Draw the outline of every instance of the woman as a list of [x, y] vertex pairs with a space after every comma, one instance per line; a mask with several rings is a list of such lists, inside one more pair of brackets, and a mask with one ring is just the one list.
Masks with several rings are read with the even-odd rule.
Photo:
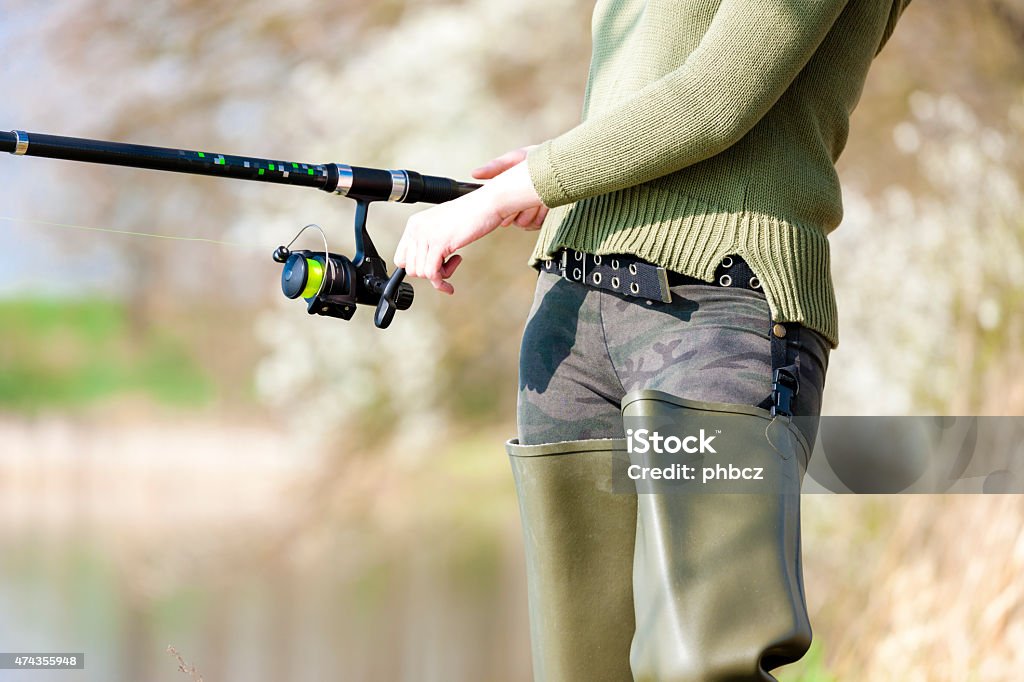
[[[842, 220], [841, 192], [835, 170], [870, 64], [889, 37], [909, 0], [599, 0], [594, 13], [594, 49], [582, 124], [536, 147], [505, 154], [474, 173], [490, 182], [479, 191], [412, 217], [398, 247], [394, 262], [446, 293], [462, 257], [455, 252], [504, 224], [541, 229], [531, 262], [541, 273], [523, 341], [520, 364], [519, 439], [510, 446], [526, 537], [535, 677], [539, 680], [772, 680], [768, 670], [800, 658], [811, 643], [799, 566], [799, 502], [780, 488], [761, 495], [614, 495], [610, 473], [632, 415], [668, 414], [678, 425], [694, 426], [710, 414], [732, 413], [759, 458], [805, 464], [820, 407], [829, 350], [839, 342], [827, 236]], [[789, 441], [800, 458], [776, 457], [777, 444], [755, 443], [765, 425], [790, 415], [811, 417]]]

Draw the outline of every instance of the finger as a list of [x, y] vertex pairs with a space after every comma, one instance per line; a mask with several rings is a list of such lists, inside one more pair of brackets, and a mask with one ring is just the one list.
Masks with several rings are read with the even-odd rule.
[[454, 287], [444, 279], [444, 252], [440, 249], [436, 247], [430, 247], [428, 253], [426, 271], [428, 278], [435, 289], [449, 295], [454, 294]]
[[438, 289], [438, 283], [442, 280], [443, 253], [437, 247], [427, 244], [424, 255], [424, 260], [422, 264], [424, 275]]
[[408, 221], [396, 248], [394, 261], [396, 266], [405, 268], [409, 270], [407, 266], [410, 256], [410, 246], [414, 241], [415, 229], [415, 215], [408, 220]]
[[521, 227], [526, 227], [535, 224], [538, 207], [527, 209], [521, 212], [516, 219], [516, 224]]
[[492, 179], [512, 167], [503, 163], [499, 159], [495, 159], [480, 167], [472, 171], [472, 176], [477, 179]]
[[419, 243], [412, 241], [406, 246], [405, 253], [406, 263], [405, 267], [408, 275], [414, 277], [420, 277], [418, 260], [419, 248]]
[[517, 214], [512, 214], [504, 219], [500, 225], [502, 227], [506, 227], [510, 225], [515, 221]]
[[445, 279], [451, 278], [463, 260], [461, 255], [452, 255], [446, 262], [442, 264], [441, 269], [442, 277]]
[[526, 158], [528, 151], [527, 147], [521, 147], [504, 154], [498, 159], [510, 166], [517, 164]]
[[550, 209], [546, 206], [542, 204], [538, 211], [535, 223], [537, 227], [541, 227], [548, 214]]
[[473, 171], [473, 177], [480, 179], [489, 179], [493, 178], [519, 163], [525, 159], [527, 152], [525, 148], [508, 152], [492, 160]]
[[397, 267], [406, 267], [405, 242], [404, 236], [400, 241], [396, 249], [393, 259], [394, 265]]

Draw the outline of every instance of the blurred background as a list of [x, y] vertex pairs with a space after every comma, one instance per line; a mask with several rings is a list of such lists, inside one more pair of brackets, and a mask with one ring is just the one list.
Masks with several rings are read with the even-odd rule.
[[[420, 286], [417, 305], [381, 334], [363, 309], [351, 323], [315, 318], [281, 296], [271, 252], [308, 222], [324, 226], [334, 252], [352, 252], [351, 203], [306, 190], [25, 158], [0, 164], [0, 651], [86, 651], [86, 672], [0, 672], [0, 680], [188, 680], [166, 648], [170, 644], [207, 680], [529, 680], [528, 628], [519, 519], [502, 441], [514, 434], [517, 350], [535, 276], [525, 265], [534, 236], [509, 228], [467, 249], [452, 299]], [[481, 160], [568, 130], [579, 117], [589, 58], [591, 0], [450, 1], [254, 0], [244, 3], [0, 0], [0, 127], [304, 161], [404, 168], [465, 179]], [[1024, 211], [1024, 0], [913, 2], [869, 78], [840, 166], [847, 217], [831, 239], [843, 343], [832, 356], [825, 411], [834, 414], [1024, 414]], [[1024, 666], [1024, 500], [1017, 496], [804, 496], [805, 578], [816, 638], [811, 654], [779, 675], [781, 680], [1013, 680]], [[382, 253], [392, 254], [410, 207], [374, 206], [370, 229]], [[130, 236], [102, 230], [149, 233], [211, 242]]]

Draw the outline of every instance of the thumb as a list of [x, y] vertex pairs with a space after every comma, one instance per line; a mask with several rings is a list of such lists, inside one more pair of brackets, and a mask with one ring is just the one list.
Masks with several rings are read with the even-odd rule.
[[528, 148], [520, 148], [506, 153], [490, 161], [472, 172], [473, 177], [477, 179], [491, 179], [513, 167], [525, 159], [527, 155]]

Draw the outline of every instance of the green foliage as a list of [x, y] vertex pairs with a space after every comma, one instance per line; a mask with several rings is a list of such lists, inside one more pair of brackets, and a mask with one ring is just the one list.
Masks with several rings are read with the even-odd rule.
[[0, 328], [4, 329], [4, 343], [0, 351], [0, 407], [29, 412], [47, 408], [75, 408], [125, 396], [178, 407], [201, 406], [212, 398], [213, 385], [191, 356], [185, 341], [171, 331], [153, 327], [133, 329], [125, 304], [102, 300], [23, 300], [0, 302]]

